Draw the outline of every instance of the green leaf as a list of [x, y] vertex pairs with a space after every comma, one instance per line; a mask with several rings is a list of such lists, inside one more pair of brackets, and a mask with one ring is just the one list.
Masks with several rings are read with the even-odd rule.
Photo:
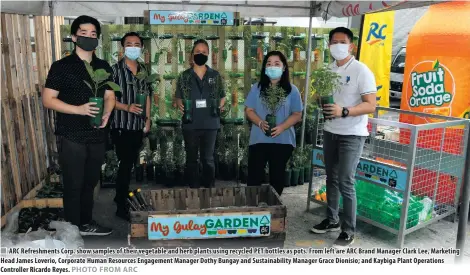
[[86, 61], [84, 61], [85, 65], [86, 68], [92, 80], [93, 78], [94, 80], [95, 76], [92, 66]]
[[158, 74], [152, 74], [148, 76], [147, 79], [147, 83], [153, 83], [157, 81], [160, 77]]
[[102, 69], [99, 69], [94, 72], [95, 76], [94, 79], [94, 81], [99, 84], [108, 79], [110, 75], [106, 70]]
[[136, 74], [136, 78], [140, 80], [144, 80], [147, 76], [147, 72], [144, 70], [141, 71]]
[[111, 81], [109, 81], [105, 83], [107, 84], [114, 90], [112, 91], [119, 92], [121, 91], [120, 86], [115, 83]]

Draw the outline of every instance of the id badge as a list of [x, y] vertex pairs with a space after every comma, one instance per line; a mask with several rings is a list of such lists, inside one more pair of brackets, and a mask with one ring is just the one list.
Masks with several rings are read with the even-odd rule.
[[207, 106], [206, 100], [204, 99], [202, 100], [196, 100], [196, 108], [206, 108]]

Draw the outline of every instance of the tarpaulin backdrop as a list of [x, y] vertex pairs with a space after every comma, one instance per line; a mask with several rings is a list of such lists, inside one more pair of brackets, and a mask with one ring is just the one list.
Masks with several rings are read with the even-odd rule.
[[394, 11], [389, 11], [387, 12], [383, 12], [364, 15], [364, 20], [361, 40], [360, 55], [360, 60], [364, 63], [371, 69], [375, 76], [377, 87], [377, 103], [383, 107], [389, 107], [390, 70], [392, 59], [392, 42], [394, 27]]

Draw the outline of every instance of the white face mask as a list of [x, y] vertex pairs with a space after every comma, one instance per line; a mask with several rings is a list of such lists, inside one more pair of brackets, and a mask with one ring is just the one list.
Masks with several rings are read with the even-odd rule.
[[349, 48], [350, 44], [332, 44], [334, 45], [330, 45], [330, 52], [334, 59], [338, 61], [344, 60], [345, 59], [350, 55], [349, 50]]

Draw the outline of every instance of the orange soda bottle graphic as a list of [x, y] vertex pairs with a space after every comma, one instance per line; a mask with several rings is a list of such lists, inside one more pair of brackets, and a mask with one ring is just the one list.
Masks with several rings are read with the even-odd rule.
[[[470, 2], [462, 2], [458, 1], [432, 5], [420, 20], [416, 24], [410, 33], [407, 44], [407, 52], [401, 104], [401, 109], [430, 114], [463, 118], [468, 116], [470, 105], [470, 49]], [[445, 130], [445, 150], [449, 153], [460, 154], [462, 144], [456, 140], [461, 138], [464, 130], [454, 128]], [[440, 150], [441, 138], [432, 138], [419, 134], [418, 147]], [[424, 124], [442, 121], [438, 119], [413, 115], [401, 115], [400, 121], [412, 124]], [[429, 130], [429, 135], [437, 136], [444, 131], [440, 129]], [[401, 133], [401, 143], [406, 143], [409, 138], [409, 133]]]
[[[408, 39], [403, 87], [402, 92], [401, 109], [422, 113], [463, 118], [468, 118], [470, 109], [470, 2], [453, 1], [432, 5], [411, 31]], [[433, 196], [434, 188], [428, 188], [439, 182], [436, 199], [437, 203], [453, 203], [457, 183], [455, 177], [443, 172], [435, 171], [428, 167], [418, 166], [414, 169], [412, 191], [421, 190], [421, 195]], [[463, 155], [464, 128], [460, 127], [437, 127], [437, 128], [418, 132], [417, 147], [453, 155]], [[401, 122], [412, 124], [425, 124], [446, 121], [441, 119], [403, 114], [399, 116]], [[410, 144], [410, 132], [401, 130], [400, 135], [400, 142], [404, 144]], [[422, 194], [425, 190], [427, 194]]]

